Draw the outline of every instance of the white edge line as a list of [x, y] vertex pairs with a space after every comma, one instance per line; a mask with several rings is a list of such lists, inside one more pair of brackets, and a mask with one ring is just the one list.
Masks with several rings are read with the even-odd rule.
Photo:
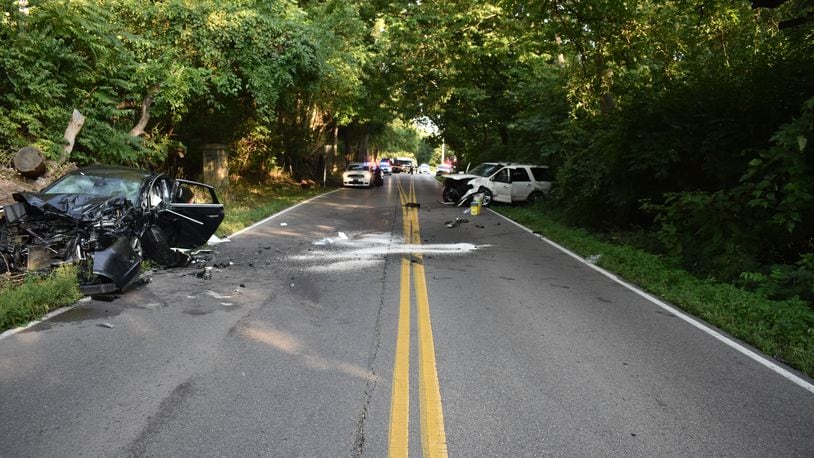
[[48, 313], [38, 320], [32, 321], [20, 327], [9, 329], [0, 334], [0, 340], [23, 331], [31, 327], [48, 320], [53, 317], [66, 312], [78, 306], [82, 302], [88, 301], [89, 297], [84, 297], [73, 304], [55, 309]]
[[[82, 302], [88, 300], [83, 298], [71, 305], [62, 307], [51, 311], [38, 320], [32, 321], [20, 327], [10, 329], [0, 333], [0, 340], [23, 331], [29, 328], [75, 308]], [[305, 204], [338, 191], [340, 189], [337, 189], [321, 194], [287, 208], [264, 219], [252, 225], [242, 229], [226, 237], [229, 239], [250, 230]]]
[[271, 220], [283, 215], [290, 211], [294, 210], [300, 206], [307, 204], [315, 200], [339, 191], [341, 189], [336, 189], [316, 196], [287, 208], [264, 219], [238, 231], [231, 235], [226, 237], [230, 239], [243, 233], [253, 229], [266, 223]]
[[813, 394], [814, 394], [814, 385], [796, 374], [772, 361], [765, 356], [758, 353], [718, 331], [707, 324], [679, 309], [666, 303], [636, 286], [627, 282], [610, 272], [587, 261], [582, 257], [568, 249], [499, 213], [493, 211], [491, 212], [532, 234], [549, 244], [635, 293], [667, 311], [674, 314], [686, 322], [779, 375]]

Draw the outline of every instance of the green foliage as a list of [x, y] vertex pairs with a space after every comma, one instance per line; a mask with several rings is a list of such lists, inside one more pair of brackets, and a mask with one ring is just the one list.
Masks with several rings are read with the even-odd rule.
[[385, 157], [394, 156], [415, 155], [421, 148], [422, 141], [416, 129], [412, 126], [400, 120], [395, 120], [384, 127], [383, 131], [371, 142], [371, 146], [379, 152], [379, 156]]
[[657, 213], [656, 221], [660, 228], [660, 238], [668, 254], [683, 258], [685, 266], [694, 271], [725, 281], [732, 281], [744, 270], [755, 269], [758, 265], [756, 257], [761, 245], [759, 235], [750, 227], [744, 225], [744, 221], [740, 216], [744, 210], [744, 203], [728, 192], [705, 193], [701, 192], [683, 192], [685, 193], [668, 194], [663, 205], [645, 204], [644, 208]]
[[118, 105], [134, 86], [127, 76], [135, 63], [116, 33], [115, 22], [109, 11], [101, 6], [90, 2], [52, 1], [33, 6], [28, 15], [20, 15], [4, 29], [4, 43], [10, 43], [0, 53], [0, 65], [6, 76], [0, 99], [0, 144], [5, 149], [16, 149], [30, 143], [40, 144], [53, 159], [62, 151], [62, 135], [73, 110], [78, 109], [88, 120], [77, 140], [75, 160], [82, 162], [126, 162], [143, 153], [136, 142], [127, 139], [122, 131], [122, 123], [131, 125], [132, 121], [122, 119], [124, 114]]
[[[728, 280], [735, 280], [744, 272], [753, 272], [764, 266], [771, 266], [771, 274], [747, 274], [744, 279], [776, 297], [783, 283], [802, 285], [803, 290], [810, 289], [810, 284], [805, 283], [809, 276], [804, 259], [814, 251], [814, 183], [811, 179], [814, 168], [814, 161], [807, 152], [807, 142], [802, 140], [814, 135], [814, 113], [812, 99], [805, 103], [801, 114], [798, 118], [782, 126], [772, 138], [774, 144], [769, 148], [757, 152], [756, 157], [750, 161], [738, 184], [733, 187], [712, 192], [685, 192], [667, 194], [663, 204], [646, 203], [643, 208], [655, 213], [665, 247], [669, 253], [683, 257], [688, 266], [694, 270]], [[786, 289], [795, 295], [810, 298], [810, 294], [803, 294], [797, 285]], [[797, 262], [798, 268], [790, 267]]]
[[788, 233], [793, 233], [803, 222], [804, 215], [811, 215], [814, 210], [814, 183], [810, 178], [814, 170], [814, 161], [811, 157], [807, 139], [814, 138], [814, 97], [804, 104], [801, 116], [795, 120], [782, 126], [772, 137], [774, 146], [770, 149], [759, 152], [758, 157], [750, 161], [746, 174], [741, 179], [746, 192], [751, 194], [752, 199], [747, 202], [751, 208], [764, 210], [761, 216], [769, 216], [767, 223], [783, 229]]
[[768, 273], [758, 272], [743, 272], [740, 276], [740, 284], [766, 297], [774, 299], [790, 298], [799, 298], [810, 303], [814, 303], [814, 253], [806, 253], [795, 265], [774, 265], [767, 269]]
[[[107, 0], [103, 2], [52, 1], [33, 5], [26, 16], [8, 4], [0, 32], [4, 45], [0, 53], [0, 90], [0, 149], [10, 151], [33, 142], [45, 146], [52, 158], [62, 151], [62, 135], [73, 108], [87, 117], [71, 159], [80, 162], [117, 162], [157, 168], [166, 156], [168, 145], [183, 146], [195, 153], [205, 143], [237, 143], [259, 123], [275, 126], [265, 138], [266, 147], [253, 150], [270, 156], [252, 162], [277, 162], [273, 154], [292, 157], [307, 154], [315, 143], [324, 142], [324, 122], [348, 122], [360, 112], [359, 106], [373, 102], [362, 87], [369, 54], [366, 28], [353, 1], [310, 2], [305, 10], [292, 2], [275, 0], [141, 2], [130, 0]], [[141, 117], [143, 106], [150, 116], [145, 133], [134, 139], [129, 133]], [[323, 125], [313, 122], [321, 116]]]

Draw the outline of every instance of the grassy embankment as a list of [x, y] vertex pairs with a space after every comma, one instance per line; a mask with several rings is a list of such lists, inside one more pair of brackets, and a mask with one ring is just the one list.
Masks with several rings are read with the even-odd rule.
[[616, 274], [630, 282], [699, 318], [763, 352], [814, 377], [814, 310], [802, 301], [772, 301], [758, 294], [740, 289], [734, 286], [698, 278], [670, 263], [662, 257], [629, 245], [606, 241], [594, 234], [562, 224], [554, 213], [546, 209], [544, 203], [525, 206], [507, 206], [495, 205], [492, 209], [520, 223], [534, 231], [584, 257], [598, 257], [597, 265]]
[[[82, 297], [78, 289], [75, 269], [71, 266], [64, 266], [47, 275], [29, 274], [22, 283], [0, 280], [0, 332], [40, 318], [51, 310], [73, 304]], [[230, 191], [220, 191], [219, 195], [225, 207], [226, 217], [216, 233], [220, 237], [224, 237], [297, 203], [327, 191], [321, 188], [304, 190], [298, 185], [287, 183], [277, 183], [272, 185], [234, 185]]]

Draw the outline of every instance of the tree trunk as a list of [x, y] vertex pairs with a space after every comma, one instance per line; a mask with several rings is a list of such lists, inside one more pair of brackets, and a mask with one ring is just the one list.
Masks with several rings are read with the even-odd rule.
[[343, 134], [344, 152], [345, 162], [352, 160], [352, 150], [351, 146], [350, 139], [349, 127], [346, 126], [343, 130]]
[[141, 105], [141, 115], [140, 119], [137, 123], [131, 130], [129, 133], [130, 136], [138, 137], [145, 133], [145, 130], [150, 118], [149, 110], [154, 100], [153, 96], [157, 93], [161, 86], [154, 86], [150, 88]]
[[606, 115], [615, 111], [616, 105], [614, 94], [612, 90], [613, 80], [613, 69], [606, 69], [602, 77], [602, 85], [605, 90], [600, 99], [600, 110], [601, 114]]
[[505, 146], [509, 145], [510, 140], [510, 136], [509, 131], [506, 125], [501, 124], [498, 128], [498, 132], [501, 139], [501, 145]]
[[332, 165], [332, 172], [337, 172], [337, 158], [338, 146], [339, 126], [335, 124], [333, 132], [332, 159], [331, 161]]
[[86, 118], [77, 110], [74, 108], [71, 119], [68, 124], [64, 134], [64, 138], [66, 142], [64, 149], [64, 153], [59, 158], [58, 163], [62, 164], [69, 158], [74, 146], [76, 137], [83, 126]]
[[15, 168], [19, 173], [27, 178], [35, 179], [43, 175], [46, 171], [45, 159], [37, 147], [28, 146], [19, 150], [14, 157], [14, 164]]
[[561, 37], [558, 35], [555, 36], [555, 41], [557, 48], [558, 52], [557, 57], [557, 62], [558, 66], [563, 67], [565, 66], [565, 61], [564, 54], [560, 51], [562, 42]]
[[359, 162], [366, 162], [368, 159], [369, 133], [365, 133], [363, 137], [363, 141], [359, 153], [358, 158], [357, 158]]
[[149, 108], [151, 105], [153, 100], [151, 96], [146, 96], [142, 103], [140, 120], [137, 123], [129, 132], [129, 136], [137, 137], [143, 134], [148, 123], [150, 118], [149, 112]]
[[322, 187], [326, 187], [327, 177], [327, 172], [329, 165], [330, 151], [329, 153], [331, 147], [329, 145], [325, 145], [324, 149], [323, 158], [323, 168]]

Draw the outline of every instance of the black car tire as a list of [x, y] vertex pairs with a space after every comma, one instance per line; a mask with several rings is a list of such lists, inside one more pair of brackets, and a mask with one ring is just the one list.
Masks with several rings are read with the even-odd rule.
[[442, 202], [448, 202], [457, 203], [461, 196], [460, 192], [454, 187], [450, 186], [445, 186], [442, 192]]
[[484, 187], [481, 187], [478, 192], [482, 194], [483, 194], [482, 201], [481, 199], [481, 204], [483, 207], [487, 207], [491, 204], [493, 197], [493, 196], [492, 192], [488, 189]]
[[538, 191], [534, 191], [528, 196], [527, 201], [529, 203], [533, 203], [544, 199], [546, 197], [545, 196], [542, 192]]

